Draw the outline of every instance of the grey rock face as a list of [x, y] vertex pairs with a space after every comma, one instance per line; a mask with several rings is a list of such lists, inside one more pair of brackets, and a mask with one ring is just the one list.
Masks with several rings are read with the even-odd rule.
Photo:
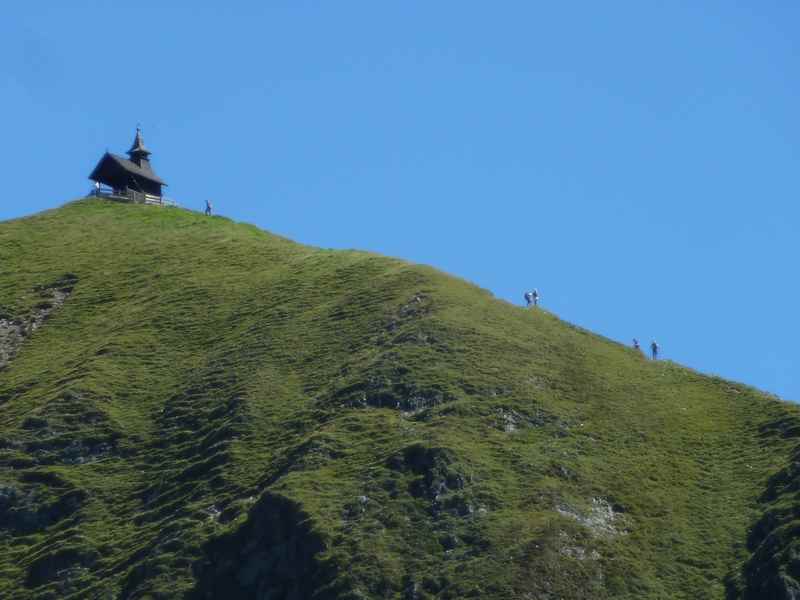
[[68, 273], [51, 284], [36, 288], [43, 300], [33, 308], [29, 316], [14, 318], [5, 313], [0, 314], [0, 369], [4, 368], [14, 358], [23, 342], [39, 328], [51, 313], [61, 307], [70, 295], [77, 281], [77, 276]]

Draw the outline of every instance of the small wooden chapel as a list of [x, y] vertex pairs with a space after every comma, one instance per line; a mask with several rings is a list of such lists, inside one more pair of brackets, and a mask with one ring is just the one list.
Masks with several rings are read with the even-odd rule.
[[162, 188], [167, 185], [153, 170], [150, 161], [151, 152], [145, 147], [141, 133], [141, 129], [137, 126], [135, 138], [131, 147], [128, 151], [128, 159], [108, 152], [104, 154], [88, 178], [95, 182], [94, 194], [100, 196], [140, 203], [157, 204], [164, 204]]

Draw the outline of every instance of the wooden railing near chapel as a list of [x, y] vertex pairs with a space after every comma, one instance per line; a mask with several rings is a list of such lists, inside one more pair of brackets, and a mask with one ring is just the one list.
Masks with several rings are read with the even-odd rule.
[[92, 188], [90, 195], [93, 196], [106, 198], [119, 201], [161, 206], [178, 207], [177, 201], [161, 196], [152, 195], [130, 189], [122, 190], [116, 190], [101, 186]]

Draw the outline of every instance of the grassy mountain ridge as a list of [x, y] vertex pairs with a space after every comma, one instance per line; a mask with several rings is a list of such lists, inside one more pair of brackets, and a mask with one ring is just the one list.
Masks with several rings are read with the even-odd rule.
[[0, 224], [0, 326], [10, 357], [0, 379], [0, 598], [586, 598], [782, 598], [800, 576], [796, 559], [798, 410], [750, 388], [699, 374], [666, 361], [653, 364], [627, 348], [568, 324], [543, 310], [526, 311], [495, 299], [487, 292], [427, 267], [362, 252], [324, 250], [303, 246], [248, 226], [184, 211], [84, 200], [31, 217]]

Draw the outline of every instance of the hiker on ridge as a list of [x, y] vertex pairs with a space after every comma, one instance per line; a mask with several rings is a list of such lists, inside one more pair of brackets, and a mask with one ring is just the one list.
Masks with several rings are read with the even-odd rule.
[[524, 294], [524, 298], [526, 302], [526, 307], [530, 307], [533, 301], [533, 298], [531, 292], [527, 291]]
[[655, 340], [651, 343], [651, 347], [652, 359], [654, 360], [658, 360], [659, 346]]
[[206, 200], [206, 204], [204, 214], [209, 217], [212, 213], [212, 205], [210, 200]]
[[637, 338], [633, 338], [633, 348], [638, 351], [641, 351], [640, 344]]
[[537, 289], [534, 289], [531, 293], [532, 301], [533, 299], [533, 304], [534, 306], [538, 306], [539, 294]]

